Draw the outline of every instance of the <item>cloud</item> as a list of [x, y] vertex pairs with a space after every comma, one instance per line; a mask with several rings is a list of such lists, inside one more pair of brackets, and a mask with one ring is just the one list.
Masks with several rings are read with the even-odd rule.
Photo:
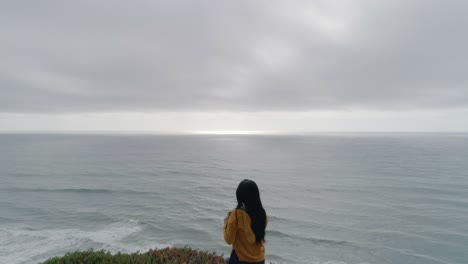
[[361, 109], [379, 110], [446, 109], [468, 107], [468, 52], [468, 17], [464, 14], [468, 7], [467, 1], [235, 1], [108, 1], [78, 1], [68, 2], [47, 0], [43, 1], [9, 1], [0, 7], [0, 32], [2, 39], [0, 50], [0, 113], [55, 113], [141, 111], [294, 111]]

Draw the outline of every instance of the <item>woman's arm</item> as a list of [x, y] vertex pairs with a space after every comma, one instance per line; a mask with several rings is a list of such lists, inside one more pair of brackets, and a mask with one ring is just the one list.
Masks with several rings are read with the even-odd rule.
[[230, 245], [234, 243], [236, 237], [237, 229], [236, 209], [234, 209], [230, 214], [227, 220], [227, 223], [225, 223], [224, 228], [224, 239], [226, 242], [226, 243]]

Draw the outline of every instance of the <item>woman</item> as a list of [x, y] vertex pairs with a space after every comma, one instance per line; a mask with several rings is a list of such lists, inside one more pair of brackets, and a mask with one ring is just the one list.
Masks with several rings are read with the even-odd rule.
[[265, 250], [264, 246], [265, 230], [267, 222], [267, 216], [261, 202], [259, 190], [255, 182], [245, 178], [239, 185], [236, 192], [237, 202], [237, 208], [228, 213], [224, 221], [224, 238], [228, 245], [232, 245], [232, 249], [229, 264], [265, 264]]

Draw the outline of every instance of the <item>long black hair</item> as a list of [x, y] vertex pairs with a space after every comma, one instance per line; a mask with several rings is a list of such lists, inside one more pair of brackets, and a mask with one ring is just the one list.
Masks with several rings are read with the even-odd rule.
[[251, 180], [246, 179], [241, 181], [236, 191], [237, 203], [238, 201], [237, 209], [244, 209], [250, 217], [252, 222], [251, 224], [251, 228], [255, 235], [257, 245], [259, 245], [263, 242], [265, 237], [266, 219], [266, 213], [261, 202], [259, 190], [257, 184]]

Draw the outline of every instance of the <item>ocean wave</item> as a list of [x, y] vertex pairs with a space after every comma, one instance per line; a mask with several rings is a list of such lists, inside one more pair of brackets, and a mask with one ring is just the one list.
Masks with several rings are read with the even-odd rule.
[[102, 193], [118, 193], [139, 194], [152, 194], [156, 193], [152, 191], [145, 191], [127, 190], [123, 189], [119, 190], [113, 189], [86, 188], [55, 188], [57, 189], [51, 188], [1, 188], [0, 190], [4, 191], [27, 192], [50, 192], [55, 193], [53, 192], [62, 193], [93, 193], [97, 194]]
[[280, 222], [289, 224], [293, 224], [296, 226], [298, 226], [305, 225], [309, 227], [311, 226], [315, 226], [319, 227], [319, 224], [311, 221], [309, 220], [303, 220], [298, 218], [290, 217], [283, 217], [275, 215], [268, 215], [268, 219], [270, 223], [273, 222]]
[[[267, 253], [265, 263], [269, 263], [282, 264], [286, 264], [291, 262], [292, 261], [281, 256], [280, 255]], [[314, 257], [308, 260], [301, 260], [300, 263], [319, 264], [347, 264], [348, 262], [333, 260], [321, 260], [317, 258]], [[355, 264], [370, 264], [367, 262], [360, 262], [358, 263], [352, 263]]]
[[0, 230], [0, 263], [35, 263], [43, 261], [52, 256], [62, 255], [68, 251], [79, 250], [86, 250], [90, 248], [108, 250], [112, 252], [131, 252], [147, 250], [151, 248], [158, 248], [172, 246], [168, 244], [153, 244], [141, 247], [137, 245], [124, 242], [125, 238], [137, 234], [143, 230], [144, 224], [137, 220], [128, 220], [112, 223], [100, 230], [85, 230], [72, 228], [70, 229], [36, 229], [29, 227], [2, 227]]
[[279, 255], [270, 253], [267, 253], [266, 255], [266, 259], [265, 263], [268, 263], [272, 262], [276, 264], [276, 263], [278, 264], [283, 263], [287, 263], [287, 259]]
[[288, 234], [280, 231], [274, 230], [267, 230], [267, 236], [271, 236], [281, 238], [287, 238], [300, 240], [305, 241], [307, 241], [314, 244], [325, 244], [337, 246], [346, 245], [350, 246], [352, 243], [347, 241], [341, 240], [335, 240], [331, 239], [319, 238], [305, 237], [292, 234]]

